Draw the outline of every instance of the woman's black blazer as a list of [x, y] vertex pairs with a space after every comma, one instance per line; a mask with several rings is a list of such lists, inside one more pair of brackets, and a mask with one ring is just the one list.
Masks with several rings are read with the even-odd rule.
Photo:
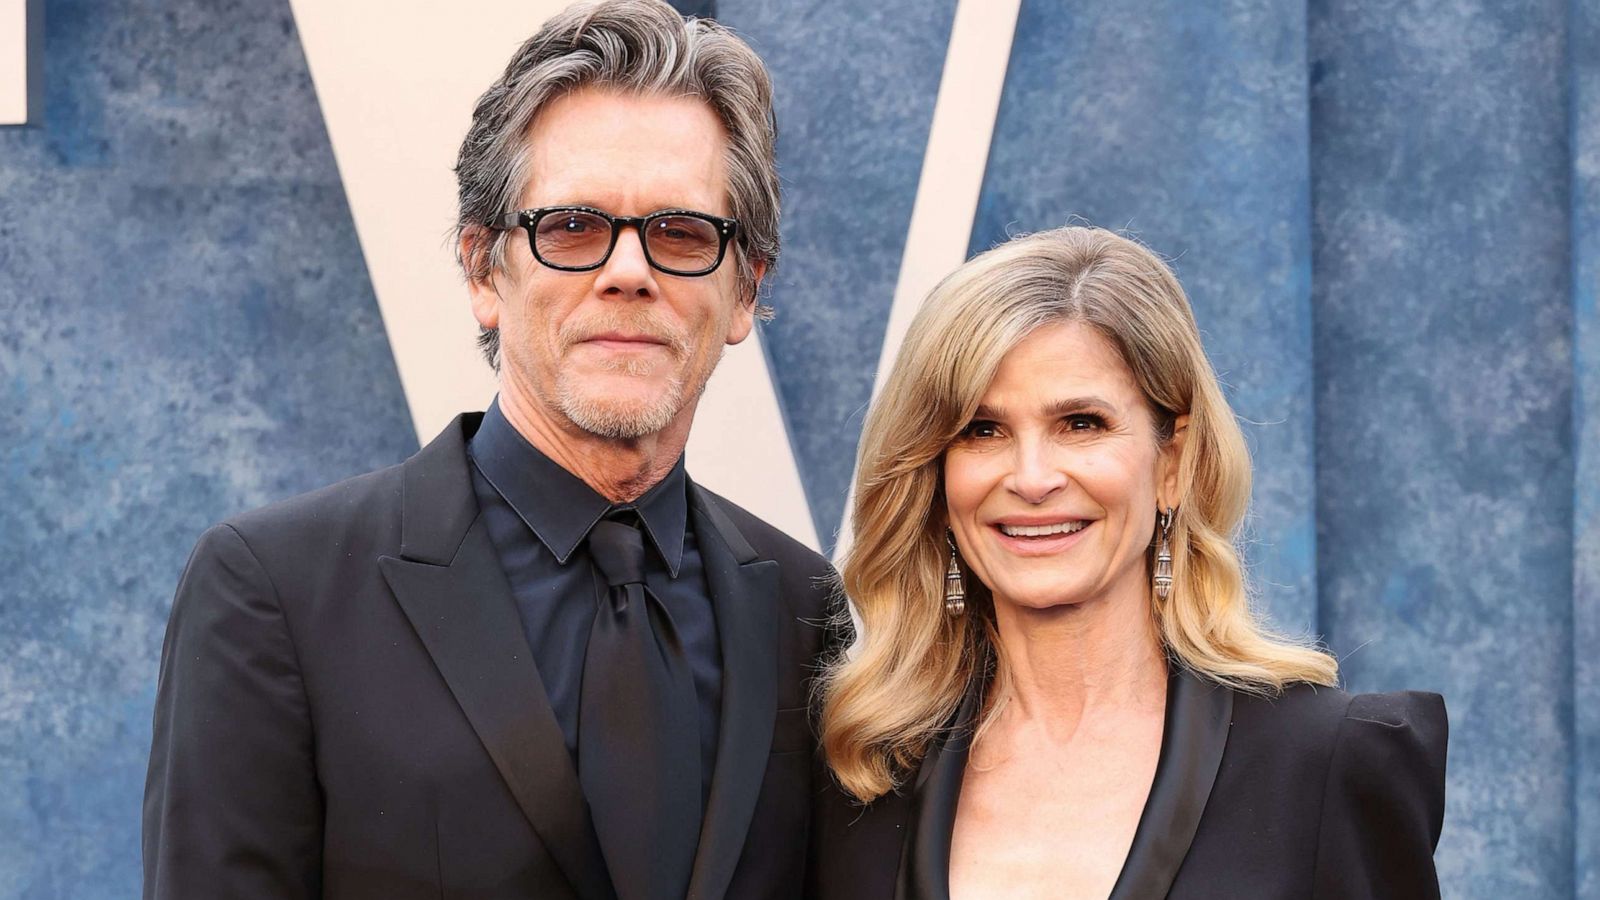
[[[1433, 693], [1350, 694], [1331, 688], [1300, 684], [1271, 699], [1222, 688], [1175, 666], [1169, 687], [1162, 744], [1153, 786], [1110, 900], [1213, 898], [1438, 898], [1439, 892], [1432, 857], [1443, 824], [1447, 719], [1442, 697]], [[825, 900], [947, 900], [950, 842], [967, 755], [967, 729], [957, 726], [931, 749], [907, 789], [863, 807], [848, 801], [835, 785], [820, 798], [810, 861], [811, 897]], [[956, 722], [969, 722], [978, 705], [975, 691], [962, 706]]]

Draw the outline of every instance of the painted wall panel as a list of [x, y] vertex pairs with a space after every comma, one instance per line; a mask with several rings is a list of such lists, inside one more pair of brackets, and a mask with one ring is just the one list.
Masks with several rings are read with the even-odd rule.
[[[1600, 0], [1324, 0], [1302, 7], [1229, 0], [1200, 11], [1172, 0], [1024, 2], [970, 246], [1079, 216], [1134, 232], [1174, 259], [1257, 453], [1254, 571], [1279, 622], [1317, 625], [1340, 655], [1354, 690], [1439, 689], [1452, 710], [1449, 806], [1439, 861], [1451, 898], [1600, 897], [1600, 501], [1600, 236]], [[138, 815], [159, 646], [173, 587], [198, 531], [226, 514], [400, 459], [416, 439], [288, 3], [51, 0], [43, 119], [0, 131], [0, 665], [0, 898], [127, 898], [138, 893]], [[787, 212], [765, 365], [780, 389], [815, 520], [826, 542], [838, 520], [902, 257], [956, 4], [786, 5], [769, 0], [681, 0], [681, 8], [720, 12], [768, 57], [777, 79]], [[416, 90], [443, 83], [419, 67], [454, 65], [441, 37], [438, 54], [417, 53]]]
[[127, 898], [139, 892], [139, 816], [158, 652], [174, 587], [192, 543], [205, 526], [225, 515], [403, 458], [416, 443], [286, 2], [61, 0], [50, 5], [45, 47], [48, 93], [40, 126], [0, 130], [0, 493], [0, 806], [0, 897]]
[[1573, 407], [1575, 436], [1573, 554], [1573, 656], [1575, 895], [1583, 900], [1600, 900], [1600, 655], [1595, 652], [1600, 646], [1600, 311], [1596, 305], [1600, 292], [1600, 4], [1592, 0], [1573, 2], [1568, 54], [1572, 68], [1572, 286], [1574, 317], [1574, 378]]
[[1548, 0], [1455, 3], [1324, 0], [1310, 6], [1321, 624], [1354, 690], [1429, 689], [1445, 694], [1451, 714], [1447, 825], [1437, 858], [1447, 896], [1497, 899], [1570, 896], [1573, 841], [1571, 698], [1573, 452], [1565, 4]]
[[[459, 412], [486, 408], [497, 384], [476, 345], [478, 331], [450, 239], [457, 216], [457, 182], [453, 168], [478, 98], [497, 77], [522, 40], [565, 4], [565, 0], [500, 0], [475, 3], [470, 18], [448, 4], [389, 2], [385, 0], [291, 0], [290, 6], [332, 149], [420, 443], [433, 439]], [[484, 21], [500, 23], [486, 35]]]
[[38, 16], [38, 9], [30, 10], [30, 0], [0, 0], [0, 125], [12, 125], [27, 122], [29, 114], [29, 86], [28, 21], [30, 14]]
[[841, 518], [865, 406], [870, 398], [883, 334], [891, 306], [955, 4], [888, 0], [871, 4], [819, 4], [798, 15], [795, 6], [769, 0], [719, 0], [717, 16], [747, 37], [767, 62], [775, 82], [779, 128], [779, 159], [784, 189], [783, 256], [771, 290], [777, 317], [762, 333], [822, 547], [830, 548]]
[[1304, 16], [1301, 7], [1258, 0], [1236, 0], [1204, 9], [1172, 0], [1063, 4], [1024, 0], [970, 249], [977, 252], [1013, 234], [1062, 225], [1075, 218], [1129, 232], [1171, 259], [1192, 300], [1210, 355], [1247, 430], [1257, 469], [1249, 554], [1267, 611], [1284, 629], [1307, 630], [1315, 617], [1313, 494]]

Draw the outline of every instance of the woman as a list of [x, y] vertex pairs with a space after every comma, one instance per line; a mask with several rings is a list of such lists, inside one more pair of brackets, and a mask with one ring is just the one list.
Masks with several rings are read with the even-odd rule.
[[1439, 894], [1431, 856], [1442, 824], [1446, 716], [1436, 694], [1349, 695], [1335, 688], [1336, 662], [1326, 651], [1269, 634], [1250, 612], [1234, 539], [1249, 498], [1250, 476], [1246, 445], [1205, 356], [1186, 296], [1167, 267], [1143, 246], [1104, 230], [1074, 226], [1015, 240], [967, 262], [935, 290], [915, 321], [864, 431], [854, 505], [855, 540], [842, 565], [843, 584], [861, 616], [861, 642], [822, 680], [823, 747], [841, 790], [819, 809], [812, 879], [819, 898], [1107, 897], [1128, 898], [1428, 897]]

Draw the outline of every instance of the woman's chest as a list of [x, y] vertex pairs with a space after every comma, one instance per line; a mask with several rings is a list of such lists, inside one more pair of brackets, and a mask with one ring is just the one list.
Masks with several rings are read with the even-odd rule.
[[1114, 886], [1135, 833], [1150, 789], [1159, 754], [1159, 739], [1149, 746], [1143, 743], [1077, 748], [1077, 752], [1046, 754], [1018, 753], [987, 769], [969, 764], [962, 787], [953, 836], [950, 875], [952, 900], [975, 897], [1106, 897]]

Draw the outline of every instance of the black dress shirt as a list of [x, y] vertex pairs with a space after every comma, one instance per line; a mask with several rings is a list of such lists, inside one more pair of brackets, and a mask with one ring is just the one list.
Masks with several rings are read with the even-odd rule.
[[[468, 446], [475, 492], [489, 534], [516, 601], [527, 643], [573, 760], [577, 762], [580, 690], [586, 650], [597, 604], [606, 596], [607, 584], [590, 557], [586, 539], [592, 526], [614, 507], [607, 499], [531, 445], [507, 420], [495, 400]], [[714, 765], [721, 699], [721, 661], [715, 619], [698, 547], [688, 515], [687, 478], [681, 457], [670, 473], [632, 504], [654, 551], [646, 553], [646, 585], [670, 612], [691, 670], [698, 700], [703, 809], [707, 800]]]

